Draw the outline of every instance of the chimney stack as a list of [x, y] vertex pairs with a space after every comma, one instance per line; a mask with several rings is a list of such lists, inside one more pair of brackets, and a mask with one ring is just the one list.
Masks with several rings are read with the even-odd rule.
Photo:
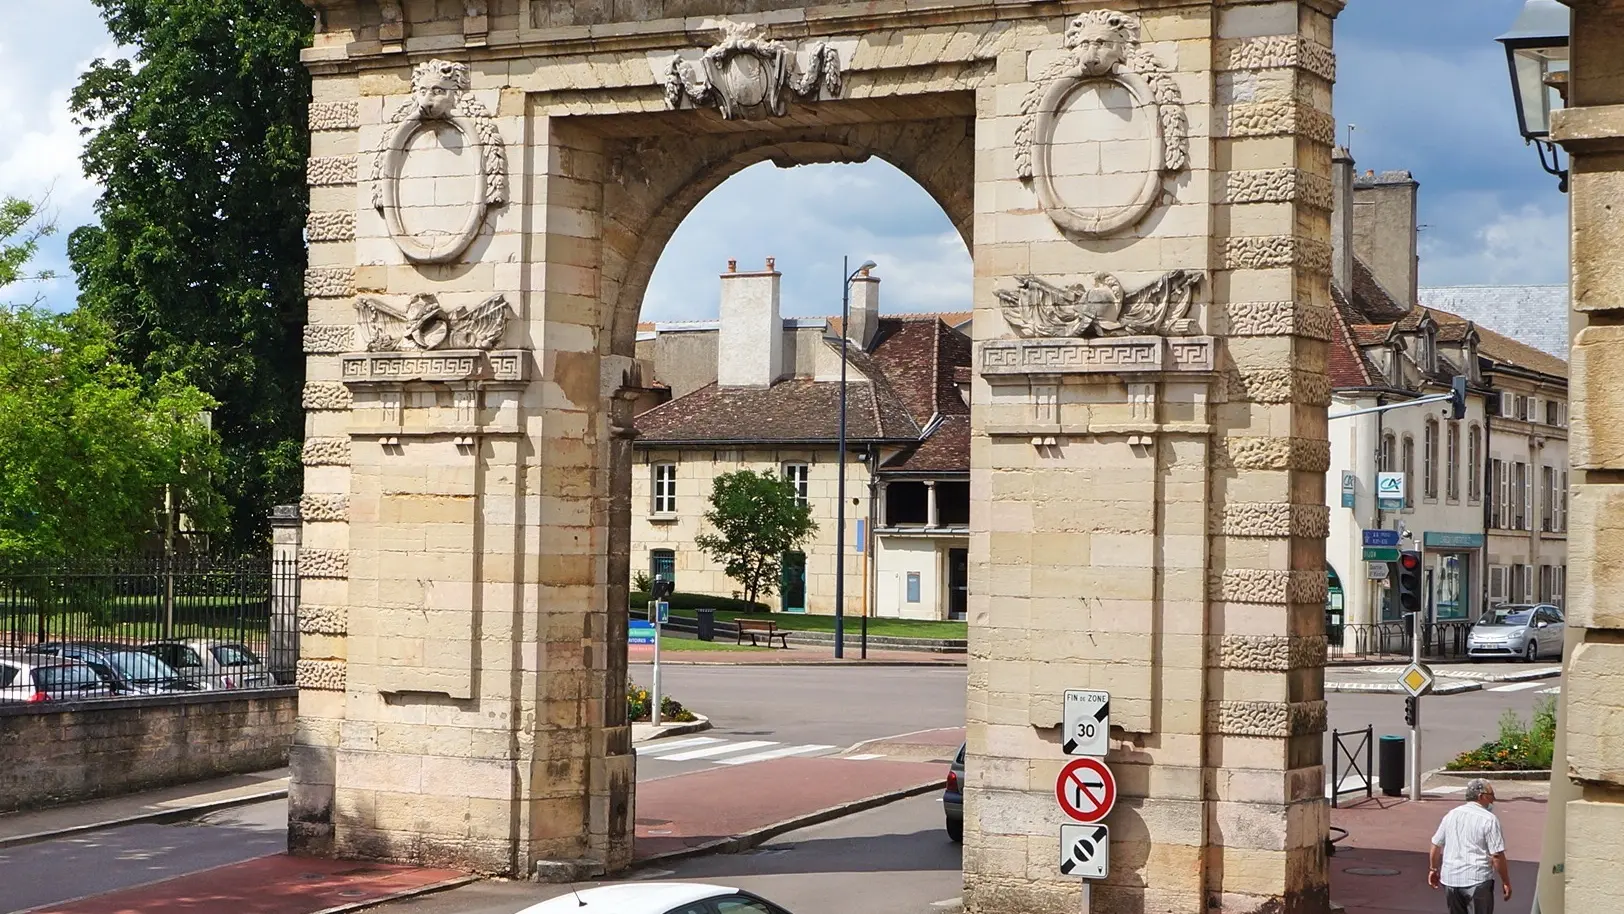
[[1371, 270], [1376, 279], [1401, 307], [1413, 309], [1418, 299], [1417, 205], [1419, 185], [1409, 171], [1389, 171], [1378, 174], [1368, 171], [1354, 186], [1354, 246], [1357, 254]]
[[1353, 195], [1355, 164], [1350, 152], [1344, 147], [1334, 149], [1332, 170], [1333, 190], [1332, 237], [1333, 241], [1333, 283], [1350, 303], [1353, 299], [1352, 284], [1354, 253], [1354, 212]]
[[783, 322], [780, 311], [780, 275], [775, 269], [775, 259], [769, 257], [762, 272], [738, 272], [736, 261], [729, 261], [729, 271], [721, 276], [717, 378], [720, 387], [769, 387], [783, 374]]
[[879, 317], [879, 278], [871, 276], [866, 270], [859, 273], [852, 281], [849, 310], [849, 326], [843, 328], [846, 338], [865, 351], [870, 350], [878, 329]]

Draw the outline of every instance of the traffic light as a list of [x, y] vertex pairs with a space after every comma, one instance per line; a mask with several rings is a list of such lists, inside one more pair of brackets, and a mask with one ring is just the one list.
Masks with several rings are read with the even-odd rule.
[[1406, 696], [1405, 701], [1405, 721], [1406, 725], [1412, 728], [1417, 726], [1419, 717], [1418, 708], [1418, 700], [1414, 697]]
[[674, 583], [663, 575], [654, 579], [651, 596], [656, 601], [666, 600], [672, 593], [674, 589]]
[[1400, 553], [1396, 568], [1397, 577], [1395, 584], [1400, 610], [1404, 613], [1420, 613], [1422, 606], [1422, 583], [1421, 554], [1416, 551], [1405, 551]]
[[1450, 404], [1450, 413], [1449, 418], [1456, 420], [1466, 417], [1466, 402], [1467, 380], [1466, 376], [1456, 376], [1453, 380]]

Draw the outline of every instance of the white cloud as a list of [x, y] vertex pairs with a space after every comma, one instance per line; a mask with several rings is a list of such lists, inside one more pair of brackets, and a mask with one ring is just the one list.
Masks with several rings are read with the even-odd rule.
[[730, 178], [703, 200], [681, 224], [662, 254], [644, 299], [644, 320], [712, 319], [717, 313], [718, 277], [729, 259], [737, 259], [741, 269], [760, 269], [766, 257], [773, 256], [781, 273], [784, 315], [836, 315], [840, 308], [842, 256], [850, 256], [853, 268], [867, 258], [876, 261], [884, 312], [960, 310], [970, 308], [971, 266], [967, 248], [936, 202], [909, 177], [878, 158], [859, 165], [814, 165], [785, 170], [763, 162]]
[[1422, 284], [1427, 285], [1488, 285], [1561, 284], [1567, 282], [1569, 257], [1569, 219], [1565, 208], [1545, 207], [1531, 203], [1514, 210], [1504, 210], [1491, 201], [1477, 206], [1463, 204], [1460, 208], [1468, 213], [1479, 209], [1482, 220], [1474, 223], [1477, 227], [1463, 236], [1443, 237], [1422, 232], [1420, 248]]

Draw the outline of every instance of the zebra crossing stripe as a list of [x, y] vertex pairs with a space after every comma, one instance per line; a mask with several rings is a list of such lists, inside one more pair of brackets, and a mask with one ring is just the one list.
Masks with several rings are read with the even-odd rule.
[[721, 739], [708, 737], [695, 738], [653, 742], [648, 744], [636, 746], [635, 750], [638, 755], [670, 752], [685, 748], [691, 748], [723, 742]]
[[658, 757], [665, 761], [684, 761], [701, 759], [733, 753], [764, 748], [770, 746], [778, 745], [775, 741], [757, 741], [726, 743], [722, 745], [699, 748], [694, 750], [662, 755]]
[[724, 765], [740, 765], [799, 755], [803, 755], [836, 748], [830, 745], [808, 744], [774, 749], [734, 758], [718, 759], [716, 763]]

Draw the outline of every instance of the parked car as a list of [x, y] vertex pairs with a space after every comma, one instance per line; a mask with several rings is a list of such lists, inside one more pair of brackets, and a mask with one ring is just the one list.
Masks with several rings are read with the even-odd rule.
[[271, 687], [274, 683], [273, 677], [259, 657], [249, 648], [241, 643], [211, 640], [172, 640], [144, 644], [140, 649], [155, 656], [176, 671], [181, 677], [207, 688], [230, 689]]
[[790, 914], [785, 909], [751, 893], [730, 887], [695, 883], [628, 882], [569, 892], [525, 909], [519, 914], [649, 914]]
[[154, 654], [129, 645], [106, 642], [50, 642], [35, 646], [33, 650], [39, 653], [79, 660], [88, 664], [113, 685], [118, 693], [144, 695], [200, 691], [203, 686], [184, 677]]
[[0, 702], [26, 702], [63, 701], [111, 697], [115, 694], [111, 685], [86, 663], [48, 655], [13, 650], [0, 653]]
[[1492, 608], [1472, 627], [1468, 635], [1467, 654], [1473, 660], [1488, 658], [1520, 659], [1535, 663], [1541, 656], [1560, 657], [1563, 645], [1565, 621], [1560, 610], [1549, 604], [1502, 604]]
[[942, 799], [945, 816], [947, 833], [952, 842], [963, 843], [963, 792], [965, 769], [966, 746], [962, 744], [949, 770]]

